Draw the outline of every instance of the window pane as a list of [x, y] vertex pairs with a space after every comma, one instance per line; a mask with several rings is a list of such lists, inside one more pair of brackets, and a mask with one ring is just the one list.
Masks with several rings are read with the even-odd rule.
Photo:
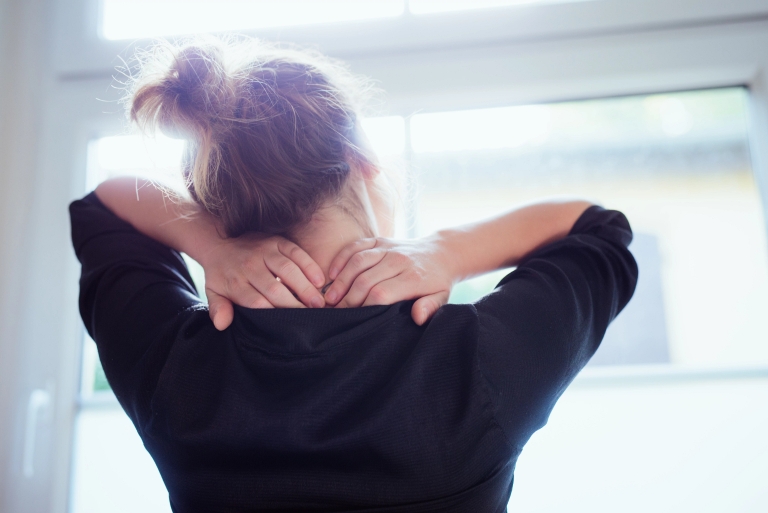
[[184, 144], [182, 140], [169, 138], [162, 135], [150, 138], [137, 135], [126, 135], [99, 138], [90, 143], [88, 151], [88, 168], [86, 189], [91, 190], [104, 180], [120, 176], [138, 176], [158, 181], [181, 190], [185, 187], [180, 173], [180, 165]]
[[[746, 114], [746, 90], [735, 88], [553, 104], [416, 115], [411, 121], [415, 176], [419, 189], [417, 233], [425, 235], [445, 226], [472, 221], [502, 212], [514, 205], [545, 196], [562, 195], [584, 197], [626, 213], [637, 235], [631, 247], [640, 265], [640, 280], [635, 298], [612, 326], [593, 364], [669, 362], [702, 365], [768, 364], [768, 326], [761, 320], [768, 307], [768, 247], [760, 198], [750, 166]], [[489, 291], [499, 274], [461, 285], [453, 292], [455, 301], [467, 301]]]
[[107, 39], [128, 39], [210, 32], [243, 31], [264, 28], [366, 20], [399, 16], [404, 12], [404, 0], [255, 0], [103, 0], [101, 35]]
[[402, 154], [405, 144], [405, 127], [404, 118], [400, 116], [389, 116], [385, 117], [367, 118], [362, 120], [362, 126], [373, 148], [378, 155], [382, 157]]
[[157, 467], [144, 447], [131, 421], [115, 402], [90, 408], [79, 412], [75, 424], [71, 502], [70, 513], [94, 513], [98, 512], [121, 513], [171, 513], [167, 490], [162, 481]]
[[540, 3], [561, 3], [583, 1], [587, 0], [410, 0], [409, 5], [410, 11], [414, 14], [423, 14], [445, 12], [471, 10]]

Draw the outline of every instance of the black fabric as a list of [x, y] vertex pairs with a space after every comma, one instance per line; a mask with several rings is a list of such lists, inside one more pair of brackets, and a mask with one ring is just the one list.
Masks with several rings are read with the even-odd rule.
[[159, 468], [175, 512], [220, 512], [229, 511], [504, 512], [511, 492], [515, 462], [530, 435], [544, 425], [557, 398], [598, 347], [608, 324], [632, 297], [638, 269], [627, 247], [633, 235], [623, 214], [593, 206], [582, 215], [569, 236], [536, 252], [476, 304], [446, 305], [422, 328], [410, 320], [411, 302], [352, 309], [237, 309], [232, 327], [220, 333], [214, 328], [179, 254], [143, 236], [108, 211], [92, 193], [70, 206], [74, 248], [82, 264], [80, 308], [87, 331], [95, 339], [108, 381]]

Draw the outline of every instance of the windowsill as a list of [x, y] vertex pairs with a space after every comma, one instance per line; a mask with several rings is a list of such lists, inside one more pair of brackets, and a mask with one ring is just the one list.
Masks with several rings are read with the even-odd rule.
[[696, 366], [669, 364], [650, 364], [644, 365], [608, 366], [591, 367], [584, 370], [573, 380], [573, 386], [579, 387], [588, 386], [605, 386], [619, 384], [654, 384], [675, 381], [682, 381], [686, 382], [704, 380], [737, 379], [753, 379], [768, 378], [768, 365], [746, 366]]

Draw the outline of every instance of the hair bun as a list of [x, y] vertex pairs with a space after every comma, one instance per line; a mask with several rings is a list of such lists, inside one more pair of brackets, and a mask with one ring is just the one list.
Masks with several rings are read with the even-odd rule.
[[177, 48], [163, 45], [153, 49], [149, 60], [152, 64], [151, 69], [144, 68], [142, 75], [135, 80], [130, 116], [142, 129], [153, 131], [158, 128], [169, 136], [199, 140], [207, 140], [214, 132], [213, 127], [222, 117], [226, 118], [234, 97], [230, 79], [225, 68], [223, 50], [220, 44], [212, 43], [204, 44], [198, 43]]

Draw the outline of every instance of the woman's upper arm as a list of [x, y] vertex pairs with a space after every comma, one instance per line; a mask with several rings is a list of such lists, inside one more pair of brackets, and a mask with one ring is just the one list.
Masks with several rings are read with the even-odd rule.
[[556, 400], [597, 349], [609, 324], [630, 300], [635, 288], [638, 270], [633, 257], [627, 248], [632, 238], [631, 228], [622, 213], [591, 206], [578, 220], [568, 236], [535, 252], [504, 278], [495, 291], [479, 301], [476, 305], [481, 326], [480, 345], [480, 367], [491, 391], [497, 418], [511, 435], [525, 439], [544, 424]]
[[96, 342], [108, 379], [117, 394], [133, 367], [152, 345], [167, 331], [166, 326], [185, 310], [201, 304], [191, 278], [180, 254], [139, 233], [134, 228], [111, 213], [93, 193], [70, 205], [73, 246], [82, 266], [79, 303], [81, 315], [87, 331]]

